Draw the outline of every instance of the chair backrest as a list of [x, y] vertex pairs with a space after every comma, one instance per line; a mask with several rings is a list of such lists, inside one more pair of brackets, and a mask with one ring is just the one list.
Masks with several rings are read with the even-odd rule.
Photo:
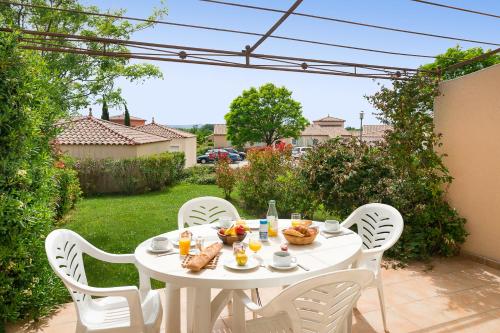
[[393, 207], [385, 204], [375, 203], [371, 203], [362, 206], [356, 209], [344, 222], [344, 227], [349, 227], [354, 224], [357, 224], [358, 233], [362, 240], [363, 244], [363, 249], [376, 249], [385, 250], [393, 246], [402, 234], [404, 223], [401, 214]]
[[60, 277], [70, 293], [74, 302], [77, 306], [78, 312], [91, 301], [91, 297], [72, 289], [71, 284], [79, 283], [87, 286], [87, 280], [84, 267], [83, 256], [83, 250], [86, 246], [86, 241], [76, 233], [70, 230], [62, 229], [58, 229], [51, 232], [47, 237], [45, 241], [45, 248], [49, 263], [56, 274]]
[[351, 310], [359, 298], [362, 288], [369, 284], [373, 278], [373, 273], [365, 269], [356, 269], [333, 272], [321, 275], [301, 281], [285, 289], [266, 306], [270, 313], [276, 314], [280, 312], [286, 312], [289, 318], [291, 326], [293, 332], [315, 332], [319, 333], [328, 332], [335, 333], [340, 331], [348, 315], [351, 315]]
[[207, 196], [193, 199], [186, 202], [180, 209], [178, 215], [178, 228], [181, 229], [185, 227], [185, 225], [192, 226], [216, 222], [222, 217], [227, 216], [235, 220], [241, 219], [236, 209], [229, 201], [216, 197]]

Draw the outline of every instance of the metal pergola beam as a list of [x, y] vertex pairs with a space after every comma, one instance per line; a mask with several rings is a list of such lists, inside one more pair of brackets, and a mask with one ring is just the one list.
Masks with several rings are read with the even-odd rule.
[[[155, 43], [129, 40], [125, 40], [70, 34], [24, 30], [18, 30], [25, 35], [19, 37], [23, 48], [43, 51], [73, 53], [92, 56], [119, 57], [170, 62], [198, 64], [227, 67], [247, 68], [289, 72], [293, 72], [379, 79], [394, 79], [405, 80], [419, 72], [435, 73], [430, 71], [401, 67], [376, 65], [316, 59], [253, 53], [249, 56], [257, 62], [250, 65], [244, 61], [246, 56], [244, 52]], [[105, 48], [104, 45], [119, 45], [129, 47], [133, 50], [121, 51], [111, 51]], [[89, 42], [96, 42], [102, 44], [102, 50], [89, 49], [84, 44]], [[63, 42], [81, 42], [82, 46], [74, 45], [64, 45]], [[0, 31], [13, 32], [10, 28], [0, 28]]]
[[251, 53], [255, 51], [259, 45], [260, 45], [278, 28], [293, 12], [302, 2], [304, 0], [296, 0], [295, 2], [282, 16], [261, 38], [252, 46], [248, 49], [247, 50], [248, 53]]

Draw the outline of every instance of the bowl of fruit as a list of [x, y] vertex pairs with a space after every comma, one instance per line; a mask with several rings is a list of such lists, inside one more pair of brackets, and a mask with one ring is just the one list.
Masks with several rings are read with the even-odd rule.
[[246, 237], [248, 231], [250, 230], [246, 224], [242, 223], [237, 223], [226, 229], [224, 228], [220, 228], [217, 233], [218, 237], [221, 239], [224, 244], [228, 245], [232, 245], [234, 242], [239, 241], [243, 241]]
[[309, 225], [302, 224], [300, 225], [292, 226], [286, 229], [283, 229], [282, 232], [287, 241], [291, 244], [298, 245], [304, 245], [311, 244], [315, 239], [318, 233], [318, 227], [312, 227]]

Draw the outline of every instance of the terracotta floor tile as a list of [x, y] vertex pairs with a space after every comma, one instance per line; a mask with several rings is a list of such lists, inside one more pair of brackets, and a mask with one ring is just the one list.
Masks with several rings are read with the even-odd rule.
[[[382, 333], [384, 332], [381, 311], [373, 311], [365, 313], [361, 313], [357, 311], [354, 311], [353, 325], [352, 329], [353, 333], [369, 333], [373, 332]], [[412, 332], [420, 328], [419, 327], [397, 313], [390, 309], [387, 309], [387, 325], [389, 332], [398, 333]]]
[[496, 333], [499, 331], [500, 323], [500, 315], [493, 312], [483, 313], [469, 316], [458, 319], [424, 329], [413, 332], [414, 333]]

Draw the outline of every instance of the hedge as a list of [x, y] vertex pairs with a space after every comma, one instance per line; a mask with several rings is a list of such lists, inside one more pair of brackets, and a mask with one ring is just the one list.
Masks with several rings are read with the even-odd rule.
[[84, 159], [75, 163], [75, 169], [77, 170], [83, 194], [87, 196], [109, 193], [126, 194], [137, 194], [162, 189], [181, 179], [185, 161], [184, 154], [166, 152], [160, 154], [142, 157], [117, 160], [109, 159], [93, 160], [95, 159]]

